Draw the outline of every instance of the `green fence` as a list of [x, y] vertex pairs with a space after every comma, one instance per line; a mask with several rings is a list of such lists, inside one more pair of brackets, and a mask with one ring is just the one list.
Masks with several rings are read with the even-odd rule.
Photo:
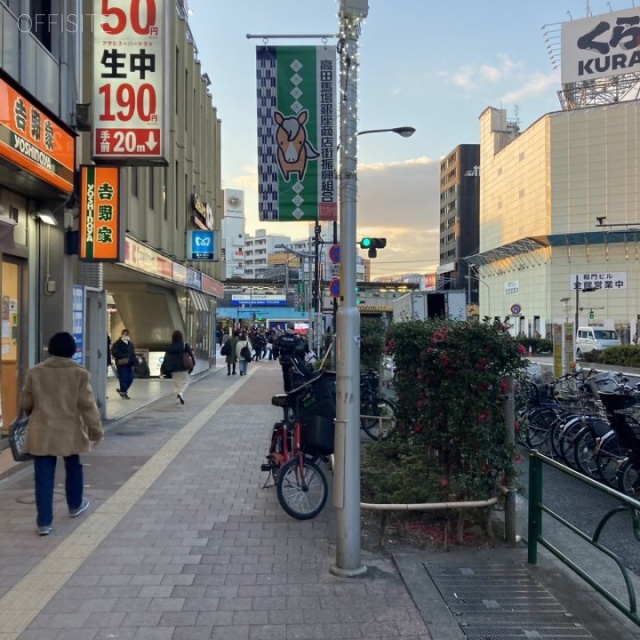
[[[630, 513], [634, 536], [640, 541], [640, 502], [601, 484], [532, 450], [529, 454], [529, 503], [528, 526], [528, 563], [536, 565], [538, 545], [542, 545], [568, 566], [617, 608], [636, 624], [640, 626], [640, 618], [637, 611], [636, 596], [630, 574], [618, 556], [599, 542], [602, 531], [609, 520], [616, 514], [627, 511]], [[618, 500], [622, 504], [603, 515], [592, 537], [590, 536], [543, 504], [543, 467], [547, 465], [589, 486]], [[543, 536], [542, 527], [543, 512], [590, 544], [615, 562], [619, 569], [627, 591], [628, 603], [623, 602], [600, 584]]]

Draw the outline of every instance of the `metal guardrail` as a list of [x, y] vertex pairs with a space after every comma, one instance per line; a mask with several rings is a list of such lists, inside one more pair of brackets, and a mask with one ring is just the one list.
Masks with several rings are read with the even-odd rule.
[[[539, 544], [543, 546], [581, 577], [592, 587], [638, 626], [640, 626], [640, 616], [638, 615], [636, 595], [629, 571], [618, 556], [599, 542], [600, 536], [606, 524], [614, 515], [626, 511], [630, 511], [634, 535], [640, 542], [640, 502], [593, 480], [535, 451], [530, 451], [529, 456], [529, 503], [528, 526], [528, 563], [537, 565], [537, 553]], [[621, 505], [609, 511], [603, 516], [591, 537], [587, 534], [543, 504], [543, 465], [547, 465], [560, 471], [589, 486], [618, 500]], [[542, 514], [545, 513], [615, 562], [622, 575], [628, 595], [628, 604], [622, 601], [596, 581], [586, 572], [542, 535]]]

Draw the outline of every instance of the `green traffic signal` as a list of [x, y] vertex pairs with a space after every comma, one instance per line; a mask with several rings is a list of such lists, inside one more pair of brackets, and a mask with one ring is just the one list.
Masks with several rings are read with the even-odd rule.
[[359, 245], [361, 249], [368, 249], [368, 257], [373, 258], [377, 257], [377, 249], [386, 247], [386, 238], [379, 238], [363, 237], [360, 242]]

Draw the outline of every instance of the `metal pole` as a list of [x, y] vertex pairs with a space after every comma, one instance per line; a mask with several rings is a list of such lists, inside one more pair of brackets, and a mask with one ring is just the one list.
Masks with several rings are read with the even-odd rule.
[[579, 278], [576, 274], [575, 287], [576, 292], [575, 309], [575, 315], [574, 338], [574, 352], [573, 354], [575, 362], [577, 358], [577, 338], [579, 319]]
[[[515, 544], [517, 540], [516, 507], [517, 488], [516, 483], [516, 474], [512, 473], [506, 479], [506, 485], [507, 493], [505, 497], [505, 541], [509, 544]], [[507, 376], [506, 379], [507, 386], [504, 406], [506, 427], [505, 438], [505, 444], [508, 450], [514, 449], [515, 443], [515, 414], [514, 381], [513, 376]]]
[[312, 291], [313, 287], [312, 280], [312, 257], [307, 257], [308, 271], [308, 291], [306, 297], [306, 301], [308, 305], [308, 320], [309, 326], [307, 336], [307, 343], [309, 348], [313, 348], [313, 339], [314, 335], [313, 328], [313, 319], [314, 315], [313, 302], [313, 295]]
[[341, 240], [340, 285], [340, 304], [337, 314], [337, 375], [335, 449], [335, 476], [333, 498], [337, 521], [336, 564], [330, 568], [332, 573], [344, 576], [360, 575], [367, 570], [361, 563], [360, 482], [360, 438], [359, 434], [360, 408], [360, 319], [356, 301], [356, 271], [357, 253], [356, 244], [357, 222], [357, 150], [356, 135], [357, 113], [357, 48], [362, 19], [366, 17], [368, 10], [368, 0], [341, 0], [341, 70], [340, 83], [342, 91], [340, 113], [340, 215]]

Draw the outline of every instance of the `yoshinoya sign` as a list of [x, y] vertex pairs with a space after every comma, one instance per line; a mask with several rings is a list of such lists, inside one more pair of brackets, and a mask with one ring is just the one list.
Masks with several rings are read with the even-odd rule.
[[167, 164], [165, 151], [166, 113], [165, 88], [169, 66], [168, 12], [172, 5], [164, 0], [94, 0], [92, 21], [93, 39], [93, 131], [92, 133], [94, 158], [133, 162], [139, 164]]
[[45, 182], [63, 192], [72, 193], [74, 186], [75, 152], [75, 135], [64, 127], [56, 120], [33, 102], [25, 97], [18, 89], [0, 76], [0, 155]]
[[120, 167], [104, 166], [82, 165], [81, 172], [80, 240], [79, 260], [101, 262], [114, 262], [124, 260], [124, 234], [122, 221]]
[[563, 23], [561, 32], [562, 54], [561, 83], [565, 84], [640, 71], [640, 8], [629, 9]]

